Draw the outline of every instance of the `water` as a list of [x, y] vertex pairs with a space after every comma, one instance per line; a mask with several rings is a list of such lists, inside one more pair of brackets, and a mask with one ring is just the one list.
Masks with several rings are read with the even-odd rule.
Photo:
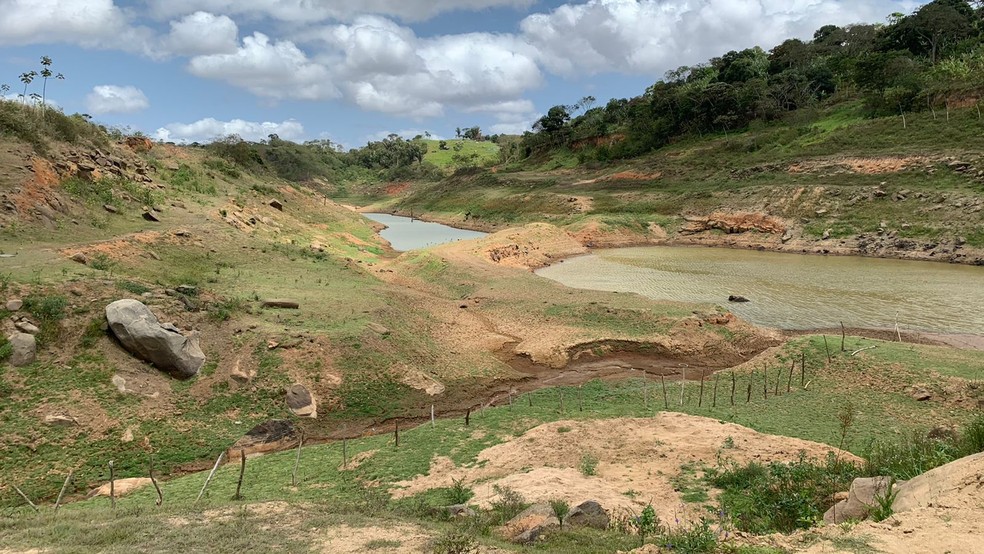
[[385, 224], [387, 228], [380, 232], [381, 237], [389, 241], [395, 251], [405, 251], [425, 248], [459, 240], [465, 240], [483, 237], [488, 234], [480, 232], [460, 229], [440, 224], [415, 220], [405, 217], [379, 213], [365, 213], [364, 216], [374, 221]]
[[[826, 257], [727, 249], [670, 247], [643, 247], [603, 250], [539, 270], [538, 274], [571, 287], [609, 291], [634, 292], [655, 299], [726, 305], [735, 314], [755, 324], [784, 329], [808, 329], [838, 327], [842, 321], [849, 327], [894, 328], [897, 314], [900, 329], [949, 333], [984, 334], [984, 268], [940, 263], [851, 257]], [[727, 302], [729, 295], [745, 295], [751, 302], [739, 304]]]

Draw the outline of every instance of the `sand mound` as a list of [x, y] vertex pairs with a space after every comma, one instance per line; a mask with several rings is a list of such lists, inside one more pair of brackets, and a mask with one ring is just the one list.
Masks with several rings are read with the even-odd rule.
[[904, 512], [924, 507], [949, 508], [967, 508], [980, 509], [984, 508], [984, 452], [969, 456], [929, 471], [907, 482], [901, 487], [893, 507], [896, 512]]
[[488, 260], [501, 265], [529, 269], [535, 269], [546, 266], [554, 261], [587, 252], [586, 248], [563, 230], [555, 226], [541, 223], [533, 223], [520, 228], [507, 229], [479, 240], [477, 247], [481, 255]]
[[[476, 491], [475, 503], [486, 507], [496, 499], [495, 486], [511, 488], [532, 502], [563, 498], [572, 504], [591, 499], [599, 501], [607, 510], [636, 510], [653, 500], [662, 519], [672, 521], [683, 505], [681, 494], [672, 481], [680, 475], [683, 464], [714, 466], [718, 460], [742, 463], [753, 460], [761, 462], [797, 460], [802, 453], [811, 458], [823, 458], [833, 447], [799, 439], [762, 434], [745, 427], [712, 419], [675, 413], [662, 413], [651, 419], [620, 419], [589, 421], [561, 421], [541, 425], [480, 453], [476, 465], [458, 468], [447, 458], [435, 457], [427, 475], [396, 484], [393, 496], [404, 497], [435, 488], [451, 486], [454, 479], [462, 480]], [[593, 476], [581, 468], [596, 462]], [[843, 458], [856, 459], [853, 455], [841, 452]]]

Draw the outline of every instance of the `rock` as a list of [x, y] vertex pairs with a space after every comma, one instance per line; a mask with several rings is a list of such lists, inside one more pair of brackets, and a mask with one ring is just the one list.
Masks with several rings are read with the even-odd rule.
[[118, 209], [116, 207], [109, 204], [106, 204], [102, 207], [104, 207], [105, 211], [115, 214], [118, 213]]
[[45, 424], [57, 426], [71, 426], [78, 425], [78, 422], [76, 418], [66, 415], [54, 414], [46, 415], [44, 419]]
[[[152, 482], [150, 478], [141, 477], [143, 478], [132, 478], [116, 479], [113, 485], [113, 493], [117, 498], [125, 496], [143, 487], [150, 485]], [[107, 483], [91, 491], [88, 495], [90, 498], [98, 496], [110, 496], [111, 483]]]
[[152, 211], [148, 210], [143, 212], [142, 215], [143, 219], [150, 222], [159, 222], [160, 220]]
[[17, 332], [8, 338], [12, 346], [12, 353], [8, 362], [14, 367], [23, 367], [34, 363], [36, 356], [37, 343], [34, 335], [20, 332]]
[[608, 514], [598, 502], [591, 500], [582, 503], [572, 509], [565, 519], [565, 523], [570, 526], [583, 527], [589, 527], [601, 530], [607, 530], [610, 522]]
[[237, 359], [230, 373], [230, 377], [235, 381], [241, 384], [249, 383], [255, 375], [255, 372], [243, 369], [241, 365], [241, 359]]
[[15, 312], [20, 310], [23, 306], [23, 301], [16, 299], [12, 299], [7, 301], [5, 308], [8, 311]]
[[927, 389], [921, 386], [915, 386], [910, 389], [910, 397], [917, 401], [921, 402], [930, 400], [932, 397], [932, 393]]
[[308, 417], [312, 419], [317, 419], [317, 407], [316, 400], [306, 388], [300, 384], [295, 384], [288, 389], [286, 396], [286, 403], [291, 412], [300, 417]]
[[111, 379], [112, 384], [115, 386], [119, 393], [124, 394], [127, 392], [126, 385], [126, 380], [122, 376], [118, 375], [114, 375]]
[[551, 506], [545, 503], [539, 503], [531, 506], [509, 521], [500, 529], [500, 533], [509, 541], [518, 544], [528, 544], [534, 542], [544, 532], [554, 527], [559, 527], [559, 522], [554, 515]]
[[374, 322], [370, 322], [367, 326], [368, 329], [380, 335], [386, 335], [390, 333], [390, 330], [386, 327], [380, 324]]
[[15, 323], [15, 328], [23, 333], [27, 333], [31, 335], [36, 335], [41, 331], [38, 327], [32, 323], [26, 320], [22, 320]]
[[173, 235], [177, 237], [188, 238], [192, 236], [190, 232], [190, 231], [183, 229], [178, 229], [173, 232]]
[[178, 378], [185, 379], [195, 376], [205, 362], [205, 356], [200, 347], [197, 332], [186, 336], [172, 325], [163, 326], [146, 305], [136, 300], [126, 299], [111, 303], [106, 309], [106, 315], [110, 328], [126, 350], [138, 357], [151, 363], [159, 369], [169, 373]]
[[137, 152], [149, 152], [153, 147], [153, 143], [150, 139], [146, 137], [131, 136], [125, 138], [124, 142], [127, 147]]
[[826, 229], [828, 230], [825, 230], [822, 236], [822, 240], [826, 240], [830, 239], [831, 234], [832, 230], [830, 229]]
[[75, 254], [70, 258], [71, 260], [81, 264], [85, 265], [89, 262], [87, 258], [84, 254], [80, 252]]
[[156, 251], [148, 250], [147, 255], [151, 258], [157, 261], [161, 261], [161, 259], [160, 255], [155, 252]]
[[475, 510], [470, 507], [466, 504], [459, 504], [455, 505], [442, 507], [442, 511], [452, 518], [474, 517], [476, 514]]
[[271, 299], [262, 301], [262, 307], [267, 308], [295, 309], [299, 309], [299, 303], [296, 301], [284, 299]]
[[248, 454], [270, 452], [284, 450], [296, 446], [298, 439], [297, 429], [290, 420], [269, 420], [252, 428], [227, 451], [227, 459], [234, 459], [238, 457], [241, 450]]
[[789, 241], [793, 238], [793, 235], [791, 231], [786, 231], [781, 238], [781, 243], [785, 243]]
[[131, 443], [134, 439], [133, 428], [129, 426], [121, 437], [121, 443]]
[[279, 201], [274, 199], [269, 202], [269, 206], [279, 211], [283, 211], [283, 204]]
[[873, 193], [873, 195], [877, 198], [881, 198], [887, 196], [887, 192], [884, 192], [886, 191], [880, 189], [876, 189]]
[[737, 295], [731, 295], [728, 299], [729, 302], [739, 303], [743, 303], [750, 302], [750, 300], [745, 297]]
[[859, 478], [854, 480], [850, 488], [848, 499], [837, 503], [824, 514], [824, 521], [829, 524], [837, 524], [852, 520], [862, 520], [868, 517], [871, 508], [878, 504], [875, 496], [883, 496], [887, 494], [892, 483], [892, 479], [888, 477], [873, 477], [871, 478]]
[[190, 285], [184, 285], [178, 285], [174, 290], [179, 293], [184, 295], [191, 296], [198, 296], [198, 291], [197, 287]]

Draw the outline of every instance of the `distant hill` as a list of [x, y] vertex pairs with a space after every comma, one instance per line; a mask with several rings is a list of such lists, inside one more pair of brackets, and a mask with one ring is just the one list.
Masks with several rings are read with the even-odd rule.
[[[442, 141], [438, 140], [423, 140], [427, 147], [427, 152], [424, 157], [424, 162], [429, 162], [441, 168], [446, 168], [456, 166], [470, 166], [483, 165], [488, 162], [497, 160], [500, 149], [499, 145], [488, 141], [476, 141], [464, 139]], [[447, 149], [440, 148], [443, 141]]]

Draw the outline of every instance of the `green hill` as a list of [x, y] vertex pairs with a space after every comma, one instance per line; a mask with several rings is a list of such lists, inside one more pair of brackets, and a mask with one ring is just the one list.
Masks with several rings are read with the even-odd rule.
[[[449, 168], [467, 166], [483, 166], [498, 160], [500, 149], [498, 145], [489, 141], [476, 141], [464, 139], [453, 139], [444, 141], [434, 140], [426, 140], [422, 141], [427, 145], [427, 152], [424, 157], [424, 161], [431, 163], [441, 168]], [[441, 148], [441, 143], [445, 143], [445, 149]]]

